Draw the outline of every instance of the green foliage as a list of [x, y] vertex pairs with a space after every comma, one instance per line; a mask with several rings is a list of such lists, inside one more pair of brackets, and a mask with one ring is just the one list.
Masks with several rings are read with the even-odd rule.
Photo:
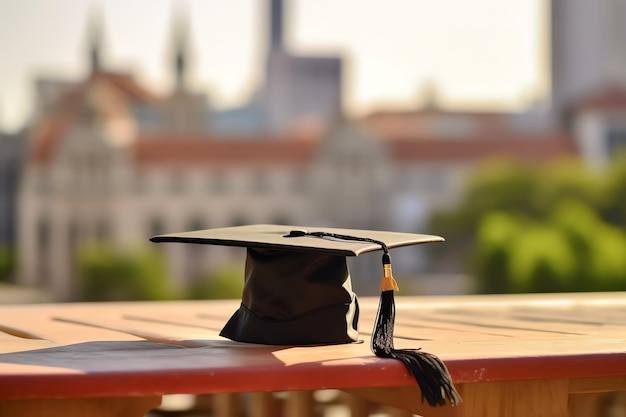
[[162, 300], [176, 298], [176, 294], [167, 281], [167, 268], [163, 258], [156, 250], [142, 249], [127, 251], [119, 250], [107, 245], [100, 245], [86, 246], [78, 253], [78, 268], [81, 281], [81, 299], [89, 301]]
[[578, 201], [587, 205], [597, 211], [602, 211], [609, 204], [606, 189], [606, 178], [598, 173], [590, 170], [578, 159], [567, 159], [542, 167], [540, 174], [541, 178], [536, 183], [531, 197], [537, 212], [543, 216], [548, 215], [556, 205], [563, 201], [569, 200]]
[[8, 282], [12, 277], [14, 271], [15, 265], [15, 253], [6, 247], [0, 247], [0, 282]]
[[474, 259], [475, 262], [473, 267], [481, 285], [480, 292], [491, 293], [503, 293], [510, 292], [511, 290], [508, 280], [503, 280], [502, 276], [508, 276], [510, 268], [510, 243], [519, 232], [520, 227], [513, 217], [505, 212], [499, 211], [493, 211], [484, 217], [479, 226], [477, 240], [477, 253]]
[[216, 269], [197, 280], [192, 284], [187, 294], [187, 298], [192, 299], [240, 299], [243, 288], [243, 272], [239, 265], [226, 265]]
[[598, 214], [582, 204], [570, 201], [563, 204], [554, 212], [553, 220], [569, 238], [575, 251], [581, 274], [585, 276], [579, 280], [584, 289], [614, 290], [626, 289], [626, 234], [623, 228], [605, 222]]
[[451, 233], [457, 236], [473, 237], [477, 231], [478, 220], [484, 215], [493, 210], [513, 210], [521, 212], [530, 213], [534, 210], [532, 197], [538, 180], [534, 171], [499, 159], [490, 161], [481, 166], [470, 179], [461, 204], [449, 211], [435, 213], [432, 222], [433, 228], [446, 235]]
[[616, 157], [610, 167], [607, 177], [606, 195], [608, 199], [604, 212], [604, 217], [611, 223], [626, 228], [626, 153], [622, 153]]
[[468, 259], [467, 267], [477, 279], [480, 291], [485, 293], [626, 290], [626, 168], [626, 157], [617, 159], [604, 174], [588, 170], [579, 161], [570, 160], [544, 166], [525, 166], [499, 161], [489, 163], [477, 171], [470, 181], [460, 205], [452, 210], [435, 214], [431, 223], [431, 232], [445, 236], [448, 242], [455, 242], [455, 255], [462, 259]]
[[470, 212], [474, 215], [490, 210], [501, 210], [514, 208], [519, 211], [529, 213], [533, 211], [532, 198], [538, 180], [537, 172], [520, 165], [512, 164], [505, 160], [500, 159], [490, 161], [481, 166], [469, 184], [466, 196]]
[[575, 271], [575, 258], [566, 238], [557, 229], [542, 223], [529, 225], [523, 229], [523, 233], [519, 233], [513, 241], [510, 251], [511, 258], [509, 274], [512, 292], [555, 292], [571, 290], [570, 285], [572, 276]]
[[454, 253], [456, 260], [468, 265], [469, 269], [474, 262], [471, 250], [479, 232], [478, 228], [484, 216], [493, 211], [513, 212], [528, 215], [535, 212], [532, 195], [535, 191], [538, 180], [538, 176], [535, 171], [502, 159], [494, 159], [480, 166], [470, 179], [460, 204], [449, 210], [435, 213], [431, 219], [431, 232], [446, 237], [446, 245], [437, 245], [429, 247], [434, 260], [444, 264], [449, 262], [446, 258], [448, 253]]

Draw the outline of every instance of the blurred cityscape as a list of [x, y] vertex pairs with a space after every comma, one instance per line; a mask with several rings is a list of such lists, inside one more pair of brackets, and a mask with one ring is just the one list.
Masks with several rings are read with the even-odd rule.
[[[191, 48], [202, 40], [193, 39], [184, 12], [172, 18], [170, 70], [174, 88], [165, 95], [150, 90], [133, 73], [109, 70], [102, 48], [104, 28], [100, 17], [94, 13], [87, 34], [89, 71], [84, 77], [70, 81], [49, 76], [35, 79], [36, 109], [22, 130], [0, 136], [0, 281], [40, 289], [55, 301], [200, 296], [214, 290], [207, 281], [242, 280], [244, 253], [234, 249], [188, 245], [150, 245], [146, 240], [155, 234], [256, 223], [270, 223], [444, 234], [448, 241], [432, 253], [426, 248], [401, 249], [394, 258], [399, 274], [420, 279], [407, 281], [409, 292], [437, 294], [479, 291], [467, 259], [476, 244], [476, 226], [485, 219], [478, 213], [468, 221], [473, 231], [457, 239], [449, 212], [468, 203], [468, 188], [475, 174], [496, 159], [527, 170], [526, 175], [545, 174], [561, 160], [577, 161], [566, 174], [598, 176], [610, 170], [621, 149], [626, 147], [626, 0], [552, 0], [546, 9], [549, 15], [550, 101], [538, 103], [521, 112], [450, 111], [441, 107], [436, 83], [424, 85], [425, 101], [410, 110], [381, 109], [359, 117], [349, 116], [343, 108], [345, 57], [297, 54], [286, 47], [284, 1], [267, 0], [267, 48], [259, 86], [246, 104], [229, 110], [214, 107], [205, 93], [193, 90], [189, 81]], [[366, 258], [350, 265], [357, 292], [364, 295], [376, 294], [379, 276], [377, 259]], [[141, 283], [150, 289], [124, 294], [125, 279], [134, 272], [149, 276]], [[508, 185], [469, 201], [493, 210], [487, 203], [513, 191]], [[620, 215], [613, 216], [619, 234], [610, 261], [624, 256], [619, 245], [626, 241]], [[497, 230], [506, 230], [506, 219], [490, 217]], [[530, 191], [546, 186], [551, 178], [539, 177]], [[626, 196], [618, 186], [610, 195], [618, 201]], [[518, 223], [519, 230], [504, 239], [529, 231]], [[503, 171], [494, 171], [497, 178], [505, 178]], [[604, 204], [604, 210], [623, 210]], [[601, 212], [599, 221], [610, 220]]]

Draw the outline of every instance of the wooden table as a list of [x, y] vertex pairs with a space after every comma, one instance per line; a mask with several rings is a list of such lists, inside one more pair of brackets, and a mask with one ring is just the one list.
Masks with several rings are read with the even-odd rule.
[[361, 298], [361, 334], [366, 343], [315, 347], [262, 346], [237, 343], [218, 337], [219, 330], [238, 305], [237, 301], [189, 301], [134, 303], [101, 303], [0, 306], [0, 416], [139, 416], [158, 405], [162, 395], [178, 393], [200, 394], [340, 389], [429, 417], [446, 416], [584, 416], [599, 392], [626, 391], [626, 293], [561, 294], [436, 297], [397, 297], [396, 348], [420, 347], [445, 361], [464, 401], [459, 407], [431, 408], [421, 403], [418, 387], [399, 362], [372, 356], [368, 339], [378, 300]]

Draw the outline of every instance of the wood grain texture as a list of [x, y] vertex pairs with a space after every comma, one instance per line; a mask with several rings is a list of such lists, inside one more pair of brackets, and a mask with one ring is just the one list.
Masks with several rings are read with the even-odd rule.
[[530, 416], [553, 417], [564, 417], [568, 415], [568, 380], [538, 380], [536, 381], [514, 381], [459, 384], [457, 388], [463, 399], [462, 403], [454, 407], [446, 407], [432, 408], [422, 401], [418, 391], [410, 388], [385, 388], [381, 389], [369, 388], [349, 390], [350, 393], [378, 402], [390, 405], [426, 417], [472, 417], [476, 416], [487, 417], [525, 417]]
[[129, 397], [125, 398], [104, 398], [82, 399], [48, 399], [25, 401], [8, 400], [0, 401], [0, 416], [39, 417], [144, 417], [148, 411], [159, 406], [161, 402], [161, 397]]
[[[369, 335], [378, 303], [378, 298], [364, 298], [360, 300], [362, 314], [360, 324], [363, 343], [310, 347], [264, 346], [233, 342], [217, 336], [221, 327], [238, 307], [239, 301], [191, 301], [136, 303], [101, 303], [0, 306], [0, 400], [61, 398], [122, 397], [130, 395], [151, 396], [180, 393], [200, 394], [245, 392], [302, 391], [328, 388], [349, 389], [404, 389], [408, 398], [419, 398], [419, 390], [400, 362], [374, 357], [369, 348]], [[437, 355], [445, 362], [455, 382], [470, 396], [498, 395], [504, 408], [520, 393], [535, 398], [541, 394], [562, 395], [562, 386], [554, 381], [567, 381], [565, 397], [555, 405], [554, 416], [567, 408], [567, 394], [626, 390], [626, 293], [582, 293], [496, 296], [426, 297], [396, 297], [396, 348], [419, 348]], [[453, 410], [459, 416], [463, 409], [475, 410], [480, 406], [465, 398], [463, 406]], [[537, 393], [532, 390], [545, 384]]]

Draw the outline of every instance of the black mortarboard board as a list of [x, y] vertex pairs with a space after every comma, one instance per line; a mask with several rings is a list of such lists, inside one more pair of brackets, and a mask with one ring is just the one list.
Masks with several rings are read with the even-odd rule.
[[433, 355], [417, 350], [396, 350], [393, 346], [393, 331], [395, 312], [393, 293], [398, 287], [391, 274], [390, 248], [443, 241], [440, 236], [379, 231], [273, 225], [249, 225], [160, 235], [149, 239], [154, 242], [178, 242], [243, 247], [247, 248], [243, 293], [240, 307], [226, 324], [220, 334], [235, 341], [276, 345], [305, 345], [347, 343], [358, 341], [358, 300], [352, 289], [346, 258], [383, 249], [383, 280], [381, 284], [381, 300], [372, 337], [372, 349], [377, 356], [394, 358], [403, 361], [419, 383], [423, 396], [432, 405], [444, 405], [447, 398], [453, 405], [460, 401], [446, 368], [440, 360]]

